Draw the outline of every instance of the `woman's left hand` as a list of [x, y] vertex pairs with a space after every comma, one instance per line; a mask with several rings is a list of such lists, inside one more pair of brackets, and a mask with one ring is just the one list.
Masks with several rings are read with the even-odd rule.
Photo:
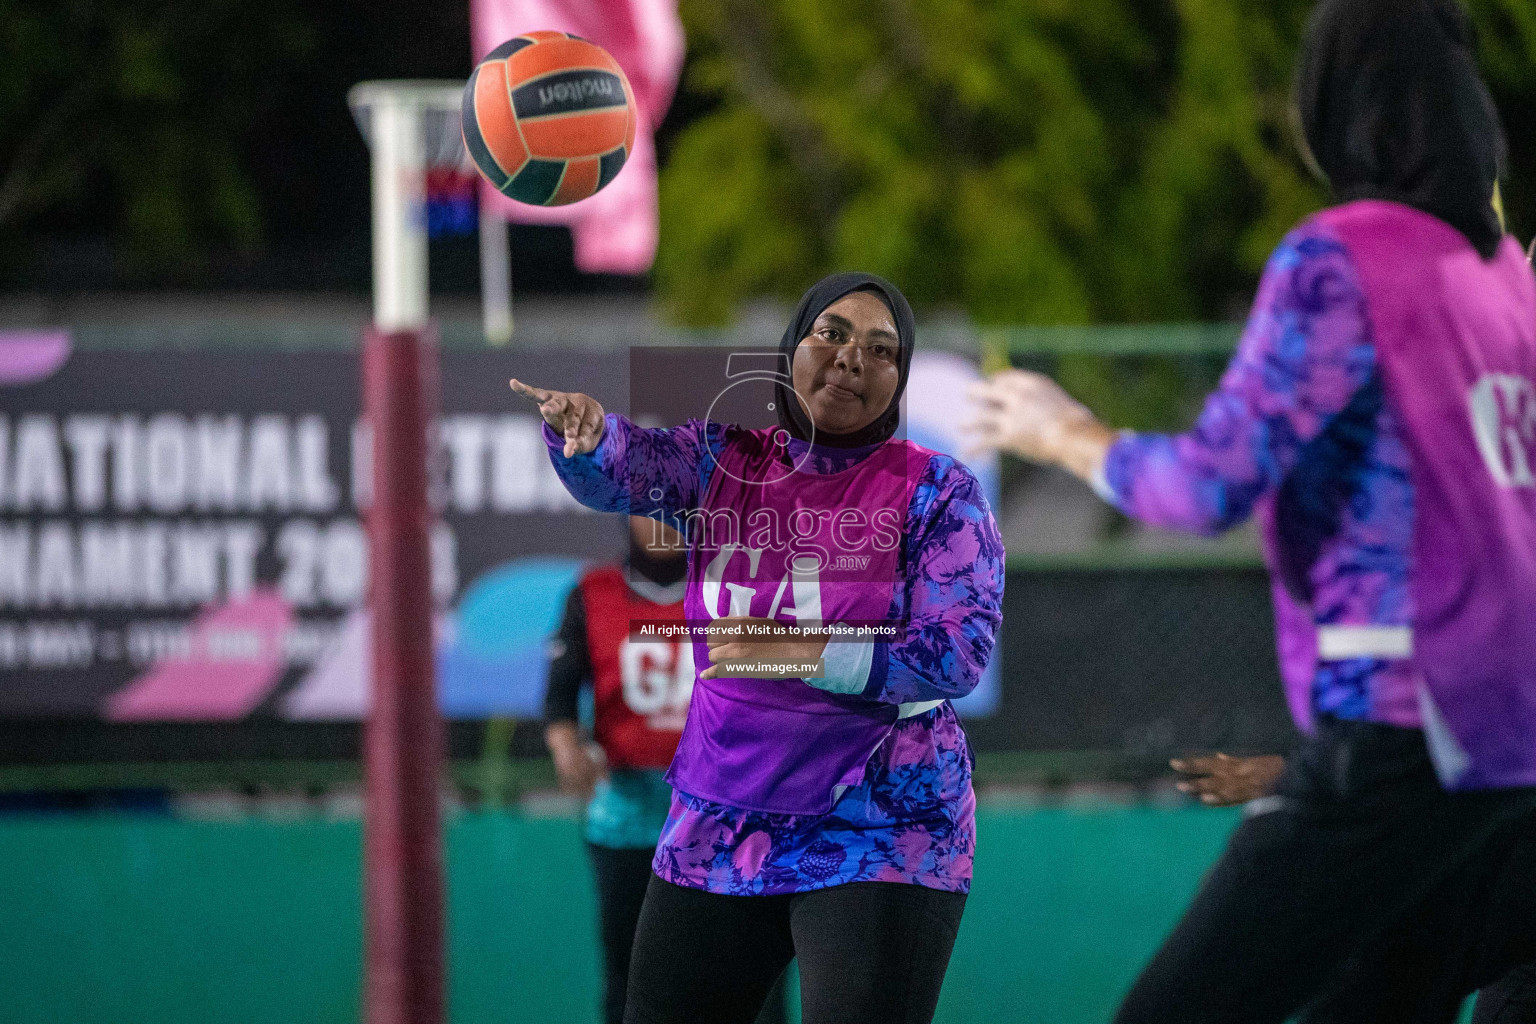
[[1284, 758], [1275, 755], [1234, 757], [1221, 752], [1213, 756], [1171, 760], [1170, 765], [1185, 778], [1176, 785], [1178, 789], [1195, 797], [1208, 806], [1229, 806], [1246, 802], [1271, 793], [1284, 768]]
[[961, 428], [974, 435], [973, 450], [1002, 449], [1036, 462], [1060, 465], [1084, 479], [1091, 479], [1101, 466], [1114, 433], [1047, 375], [1010, 368], [972, 386], [968, 394], [973, 403], [973, 419]]
[[722, 663], [731, 661], [814, 662], [821, 658], [828, 640], [827, 634], [816, 632], [790, 632], [783, 623], [767, 618], [741, 616], [715, 619], [707, 628], [710, 665], [699, 674], [701, 679], [731, 678]]

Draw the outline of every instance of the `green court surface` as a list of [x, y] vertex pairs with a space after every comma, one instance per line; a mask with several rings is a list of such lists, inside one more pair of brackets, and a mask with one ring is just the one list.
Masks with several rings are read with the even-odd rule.
[[[164, 817], [0, 817], [0, 1023], [34, 1024], [353, 1024], [358, 1018], [360, 955], [360, 826], [356, 821], [178, 821]], [[1106, 1021], [1139, 967], [1175, 919], [1236, 821], [1236, 814], [1186, 807], [1105, 804], [1046, 808], [983, 807], [974, 887], [945, 986], [938, 1021], [1073, 1024]], [[574, 821], [505, 813], [457, 815], [448, 826], [450, 1017], [454, 1024], [595, 1021], [597, 983], [591, 886]]]

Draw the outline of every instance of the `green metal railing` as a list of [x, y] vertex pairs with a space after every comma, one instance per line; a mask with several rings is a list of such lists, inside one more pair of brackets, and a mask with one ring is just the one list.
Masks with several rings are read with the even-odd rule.
[[[1060, 355], [1143, 356], [1221, 356], [1232, 352], [1241, 329], [1241, 324], [1156, 324], [1075, 326], [1035, 325], [977, 327], [961, 323], [924, 323], [918, 327], [924, 342], [940, 348], [978, 353], [1005, 352], [1014, 357]], [[357, 346], [365, 325], [244, 318], [212, 318], [161, 323], [84, 324], [71, 328], [76, 346], [86, 350], [117, 350], [265, 348], [282, 351], [343, 350]], [[633, 330], [601, 332], [583, 336], [580, 348], [615, 351], [633, 345], [715, 346], [772, 344], [776, 339], [750, 336], [745, 328], [695, 330], [671, 327], [638, 316]], [[440, 341], [448, 348], [489, 348], [476, 322], [447, 319], [438, 323]], [[572, 345], [570, 337], [550, 338], [526, 329], [513, 337], [511, 350]]]
[[1234, 349], [1241, 330], [1240, 324], [1147, 324], [1143, 325], [1048, 326], [1023, 326], [983, 329], [978, 332], [985, 350], [996, 346], [1012, 356], [1041, 355], [1164, 356], [1207, 356], [1228, 354]]
[[[300, 793], [355, 787], [362, 781], [359, 760], [268, 759], [256, 761], [156, 762], [119, 762], [0, 766], [0, 793], [38, 791], [61, 792], [130, 789], [165, 789], [178, 792], [249, 791], [265, 794]], [[1001, 751], [978, 753], [974, 778], [978, 787], [1052, 787], [1088, 781], [1140, 782], [1166, 774], [1163, 761], [1114, 750]], [[495, 758], [490, 769], [486, 760], [458, 759], [447, 763], [445, 780], [485, 809], [513, 806], [529, 793], [548, 793], [558, 787], [551, 761], [543, 758]]]

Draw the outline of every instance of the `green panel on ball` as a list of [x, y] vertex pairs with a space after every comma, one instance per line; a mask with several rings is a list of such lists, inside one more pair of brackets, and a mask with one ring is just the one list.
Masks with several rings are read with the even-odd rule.
[[508, 177], [490, 152], [480, 131], [474, 103], [475, 91], [480, 70], [477, 66], [469, 79], [464, 92], [461, 108], [461, 124], [464, 143], [478, 169], [498, 190], [505, 191], [509, 181]]
[[600, 190], [613, 180], [621, 169], [627, 159], [627, 153], [624, 147], [620, 147], [603, 155], [600, 160], [600, 174], [597, 189]]
[[534, 205], [546, 205], [558, 188], [566, 168], [566, 162], [530, 159], [501, 191], [517, 201]]

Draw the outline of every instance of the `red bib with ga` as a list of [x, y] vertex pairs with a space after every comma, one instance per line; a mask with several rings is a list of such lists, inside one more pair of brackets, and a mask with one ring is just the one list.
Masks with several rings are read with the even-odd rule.
[[594, 736], [613, 768], [665, 768], [671, 763], [686, 717], [695, 676], [691, 644], [674, 639], [631, 634], [631, 623], [677, 623], [680, 637], [684, 620], [683, 603], [657, 604], [633, 592], [619, 567], [605, 566], [586, 572], [578, 585], [585, 610], [589, 658], [593, 674], [595, 713]]

